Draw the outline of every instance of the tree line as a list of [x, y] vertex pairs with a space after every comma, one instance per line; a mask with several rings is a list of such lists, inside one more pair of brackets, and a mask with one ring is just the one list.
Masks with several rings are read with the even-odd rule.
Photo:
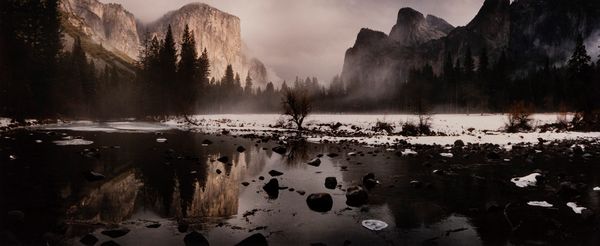
[[188, 115], [197, 113], [254, 112], [281, 112], [282, 100], [289, 91], [301, 91], [311, 103], [313, 111], [328, 112], [378, 111], [395, 112], [423, 112], [433, 110], [437, 112], [506, 112], [512, 103], [521, 102], [534, 106], [538, 111], [574, 110], [582, 112], [589, 117], [600, 108], [597, 98], [600, 94], [600, 64], [594, 64], [587, 53], [581, 37], [576, 40], [576, 47], [565, 66], [556, 66], [548, 61], [537, 69], [528, 71], [515, 67], [512, 59], [505, 51], [494, 61], [490, 61], [486, 48], [475, 52], [468, 48], [458, 57], [446, 55], [441, 72], [436, 73], [430, 64], [411, 69], [406, 80], [390, 81], [381, 95], [375, 99], [358, 97], [360, 91], [371, 90], [369, 84], [347, 83], [337, 76], [326, 86], [315, 77], [297, 78], [291, 82], [283, 81], [280, 87], [269, 81], [264, 87], [255, 85], [249, 73], [242, 77], [229, 64], [222, 79], [211, 76], [211, 65], [206, 49], [197, 52], [193, 32], [186, 26], [181, 37], [174, 37], [170, 25], [163, 37], [149, 36], [143, 41], [137, 64], [131, 69], [121, 67], [116, 63], [108, 63], [85, 54], [90, 45], [83, 37], [72, 37], [72, 48], [67, 51], [63, 49], [63, 34], [57, 0], [9, 0], [1, 2], [0, 17], [0, 114], [18, 119], [29, 117], [95, 117], [99, 118], [138, 117], [162, 118], [174, 115]]

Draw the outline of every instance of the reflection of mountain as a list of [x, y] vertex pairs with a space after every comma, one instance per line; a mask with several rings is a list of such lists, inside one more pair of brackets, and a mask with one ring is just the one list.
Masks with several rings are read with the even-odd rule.
[[[238, 214], [238, 198], [240, 190], [240, 184], [245, 176], [253, 176], [263, 171], [265, 163], [263, 155], [251, 155], [258, 149], [253, 147], [242, 153], [233, 152], [230, 156], [232, 160], [227, 164], [215, 161], [223, 152], [217, 151], [212, 154], [201, 153], [199, 159], [207, 161], [200, 163], [184, 160], [174, 160], [168, 163], [140, 161], [137, 167], [126, 167], [114, 176], [109, 175], [107, 179], [101, 181], [97, 184], [89, 184], [95, 188], [88, 189], [82, 187], [85, 194], [82, 198], [76, 200], [68, 210], [67, 215], [71, 220], [89, 223], [118, 223], [128, 219], [139, 209], [150, 210], [161, 216], [182, 218], [193, 217], [226, 217]], [[69, 189], [65, 189], [63, 193], [72, 193]]]
[[109, 180], [93, 190], [68, 209], [67, 214], [72, 219], [94, 223], [118, 223], [128, 218], [134, 213], [135, 207], [135, 203], [141, 183], [136, 177], [133, 170], [129, 170]]

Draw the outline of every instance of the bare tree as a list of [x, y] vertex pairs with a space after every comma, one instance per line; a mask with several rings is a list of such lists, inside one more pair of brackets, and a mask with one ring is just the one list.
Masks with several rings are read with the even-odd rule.
[[283, 92], [282, 104], [283, 114], [291, 117], [291, 121], [297, 125], [297, 129], [301, 132], [303, 122], [306, 116], [310, 113], [312, 108], [310, 100], [305, 90], [297, 88], [293, 89], [288, 89]]

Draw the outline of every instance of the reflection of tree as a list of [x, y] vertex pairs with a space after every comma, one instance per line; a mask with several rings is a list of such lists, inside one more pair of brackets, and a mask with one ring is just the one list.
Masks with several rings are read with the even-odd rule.
[[294, 166], [304, 162], [309, 159], [308, 150], [308, 144], [305, 139], [301, 138], [297, 138], [299, 139], [294, 139], [290, 141], [289, 142], [289, 151], [285, 158], [286, 164], [290, 165], [294, 165]]

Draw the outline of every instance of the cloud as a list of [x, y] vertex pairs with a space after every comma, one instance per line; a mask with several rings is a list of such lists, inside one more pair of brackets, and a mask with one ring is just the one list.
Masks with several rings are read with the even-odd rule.
[[[207, 0], [203, 2], [241, 18], [242, 36], [252, 54], [260, 59], [282, 78], [290, 80], [297, 76], [316, 76], [322, 81], [328, 82], [334, 75], [340, 73], [346, 49], [352, 46], [360, 28], [366, 27], [388, 33], [395, 22], [398, 10], [403, 7], [411, 7], [425, 14], [432, 14], [445, 19], [453, 25], [464, 25], [473, 18], [484, 0], [299, 0]], [[157, 19], [165, 13], [195, 1], [191, 0], [100, 0], [104, 2], [113, 2], [120, 3], [142, 21], [149, 22]]]

